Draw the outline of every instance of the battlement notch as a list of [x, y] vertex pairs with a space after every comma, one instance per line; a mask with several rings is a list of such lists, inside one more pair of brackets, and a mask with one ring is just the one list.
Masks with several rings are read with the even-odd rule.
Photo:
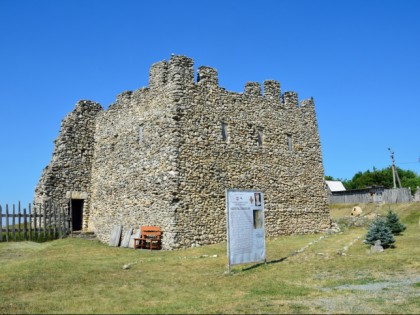
[[261, 87], [260, 83], [256, 82], [247, 82], [245, 85], [244, 91], [246, 95], [255, 96], [260, 96], [262, 95], [261, 91]]
[[298, 95], [296, 92], [292, 91], [286, 91], [283, 95], [284, 102], [284, 106], [286, 109], [290, 109], [297, 108], [299, 104], [298, 101]]

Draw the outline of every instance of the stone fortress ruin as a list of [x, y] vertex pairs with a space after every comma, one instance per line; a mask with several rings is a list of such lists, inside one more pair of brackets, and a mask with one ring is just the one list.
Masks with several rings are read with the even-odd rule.
[[145, 225], [159, 225], [163, 231], [162, 245], [164, 249], [171, 249], [217, 243], [226, 240], [226, 216], [225, 189], [256, 189], [264, 191], [266, 236], [273, 236], [316, 232], [330, 227], [330, 219], [324, 182], [324, 174], [317, 122], [313, 100], [309, 99], [299, 102], [296, 92], [281, 92], [280, 82], [272, 80], [265, 81], [263, 94], [260, 83], [247, 82], [243, 93], [230, 92], [219, 86], [217, 70], [209, 67], [198, 67], [196, 82], [194, 76], [193, 60], [185, 56], [173, 55], [169, 61], [161, 61], [150, 66], [149, 86], [117, 95], [117, 101], [105, 111], [100, 104], [90, 101], [79, 101], [74, 110], [63, 119], [50, 164], [44, 170], [35, 190], [34, 203], [43, 203], [50, 200], [61, 206], [71, 205], [74, 229], [94, 231], [100, 241], [107, 242], [114, 225], [123, 225], [123, 231]]

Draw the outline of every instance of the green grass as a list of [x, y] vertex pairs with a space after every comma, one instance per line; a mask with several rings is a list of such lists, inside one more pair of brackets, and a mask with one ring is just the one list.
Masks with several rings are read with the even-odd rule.
[[[0, 243], [0, 313], [207, 313], [420, 313], [420, 247], [419, 204], [391, 205], [408, 229], [402, 235], [396, 237], [396, 247], [379, 254], [369, 254], [369, 247], [361, 243], [367, 231], [365, 227], [346, 229], [341, 234], [327, 235], [322, 239], [323, 234], [290, 236], [267, 239], [267, 264], [253, 264], [233, 266], [231, 275], [226, 274], [226, 243], [174, 251], [143, 251], [109, 247], [99, 242], [70, 238], [45, 243], [23, 242]], [[350, 214], [351, 206], [331, 207], [332, 218], [337, 219]], [[386, 215], [389, 205], [379, 206], [369, 205], [372, 209]], [[294, 252], [311, 243], [304, 252], [294, 254]], [[348, 246], [344, 256], [337, 254]], [[131, 267], [125, 271], [122, 266], [131, 263]]]

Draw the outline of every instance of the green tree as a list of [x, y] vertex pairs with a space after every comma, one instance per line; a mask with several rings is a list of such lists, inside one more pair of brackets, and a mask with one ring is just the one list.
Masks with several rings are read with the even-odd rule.
[[386, 221], [382, 218], [376, 218], [371, 224], [369, 227], [368, 232], [365, 238], [365, 243], [369, 244], [374, 245], [375, 241], [380, 240], [381, 244], [384, 248], [388, 247], [394, 243], [395, 241], [394, 237], [390, 228], [386, 225]]
[[[355, 174], [351, 180], [342, 180], [340, 179], [347, 190], [354, 189], [362, 189], [371, 186], [382, 186], [386, 188], [393, 188], [393, 183], [392, 166], [386, 168], [378, 170], [374, 166], [372, 171], [370, 170], [363, 172], [360, 171]], [[420, 176], [414, 172], [410, 170], [404, 170], [398, 167], [397, 166], [397, 171], [401, 181], [402, 187], [410, 187], [413, 194], [415, 193], [417, 187], [420, 186]], [[334, 180], [332, 176], [328, 176], [330, 180]]]
[[400, 222], [398, 215], [391, 210], [389, 210], [386, 219], [386, 224], [394, 235], [398, 235], [406, 229], [406, 226]]

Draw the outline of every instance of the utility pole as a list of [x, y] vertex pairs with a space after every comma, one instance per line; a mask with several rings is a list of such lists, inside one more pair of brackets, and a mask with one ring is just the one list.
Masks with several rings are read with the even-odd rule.
[[396, 180], [398, 181], [399, 187], [400, 188], [402, 188], [399, 176], [395, 165], [394, 152], [390, 150], [392, 149], [390, 148], [388, 148], [391, 154], [392, 165], [393, 179], [393, 187], [394, 189], [397, 188], [396, 185]]

